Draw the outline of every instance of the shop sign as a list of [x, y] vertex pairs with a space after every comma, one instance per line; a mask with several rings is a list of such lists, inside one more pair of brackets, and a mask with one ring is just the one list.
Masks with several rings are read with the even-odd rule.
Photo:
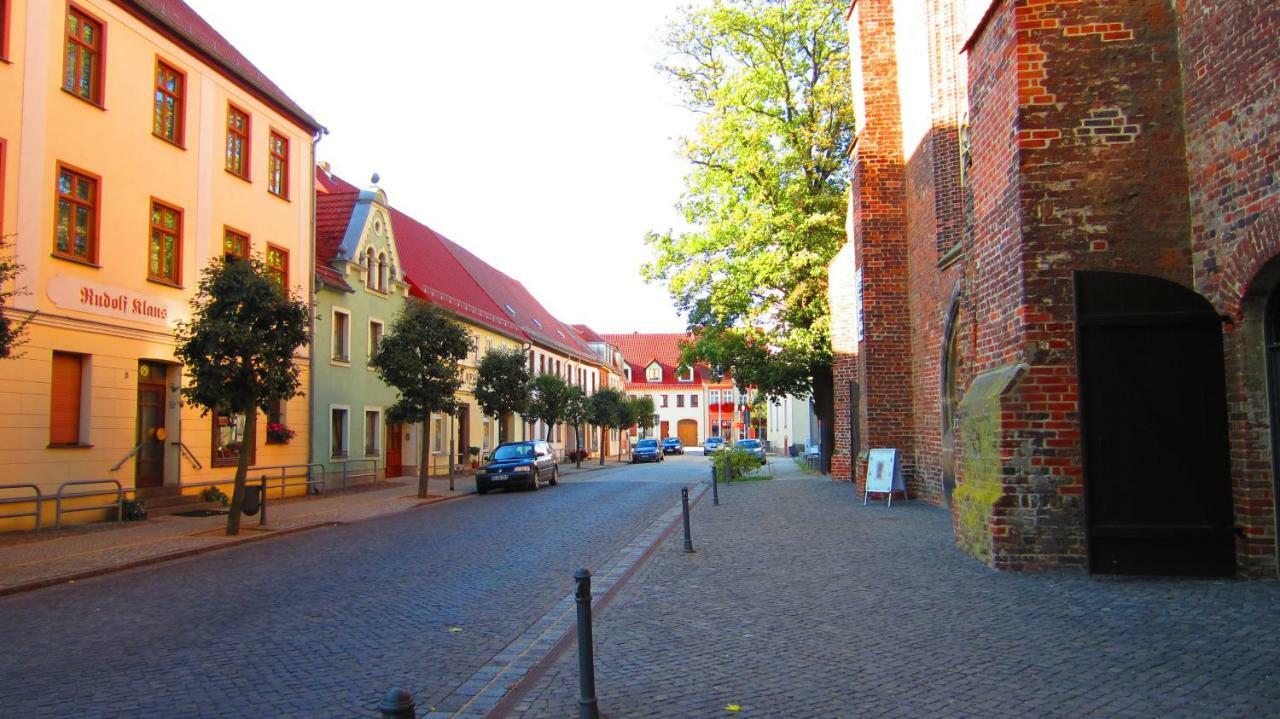
[[183, 303], [158, 296], [97, 283], [70, 276], [56, 275], [47, 283], [47, 293], [50, 300], [60, 308], [172, 328], [178, 319], [185, 319], [187, 307]]

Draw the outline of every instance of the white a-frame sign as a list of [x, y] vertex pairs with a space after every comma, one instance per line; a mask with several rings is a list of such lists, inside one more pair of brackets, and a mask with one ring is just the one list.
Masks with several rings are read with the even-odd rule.
[[866, 485], [864, 493], [864, 507], [868, 502], [869, 494], [874, 493], [888, 494], [888, 506], [891, 507], [894, 492], [901, 492], [905, 502], [907, 495], [905, 484], [899, 464], [896, 460], [896, 449], [887, 448], [869, 450]]

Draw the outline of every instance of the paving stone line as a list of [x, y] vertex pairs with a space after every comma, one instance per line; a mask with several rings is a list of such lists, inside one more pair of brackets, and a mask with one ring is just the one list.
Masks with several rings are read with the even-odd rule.
[[[454, 694], [466, 700], [455, 712], [428, 712], [422, 719], [484, 719], [539, 661], [543, 660], [576, 623], [576, 599], [574, 591], [570, 591], [539, 619], [458, 687]], [[592, 603], [594, 607], [643, 556], [672, 524], [680, 519], [682, 510], [681, 503], [677, 502], [605, 563], [592, 577]], [[700, 483], [689, 492], [691, 504], [709, 490], [709, 484]]]

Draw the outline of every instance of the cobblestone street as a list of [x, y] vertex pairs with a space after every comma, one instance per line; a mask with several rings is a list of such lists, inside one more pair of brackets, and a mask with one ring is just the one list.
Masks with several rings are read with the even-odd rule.
[[[682, 554], [680, 534], [673, 535], [612, 602], [596, 614], [597, 686], [602, 715], [610, 717], [1255, 717], [1280, 715], [1280, 582], [1117, 580], [1073, 574], [998, 574], [954, 549], [948, 512], [916, 502], [863, 508], [850, 486], [815, 478], [722, 486], [720, 508], [705, 497], [693, 510], [694, 555]], [[518, 717], [576, 716], [577, 680], [575, 649], [571, 648], [515, 703]]]

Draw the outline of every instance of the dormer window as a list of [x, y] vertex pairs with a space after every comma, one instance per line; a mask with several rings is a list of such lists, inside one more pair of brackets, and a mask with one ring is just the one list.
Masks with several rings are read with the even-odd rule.
[[651, 383], [656, 382], [661, 382], [662, 378], [662, 367], [656, 362], [649, 364], [646, 370], [646, 380]]
[[678, 381], [683, 382], [693, 382], [694, 376], [693, 369], [690, 367], [683, 367], [678, 370], [677, 377]]
[[625, 378], [627, 382], [632, 382], [632, 377], [631, 368], [628, 366], [623, 367], [623, 371]]

